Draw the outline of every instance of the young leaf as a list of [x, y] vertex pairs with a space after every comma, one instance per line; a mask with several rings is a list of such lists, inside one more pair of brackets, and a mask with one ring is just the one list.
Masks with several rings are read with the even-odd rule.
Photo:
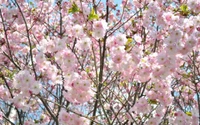
[[128, 50], [126, 51], [130, 50], [133, 45], [132, 42], [133, 41], [132, 38], [128, 38], [128, 39], [125, 45], [125, 50]]
[[187, 16], [190, 12], [187, 5], [186, 4], [182, 4], [180, 7], [180, 11], [183, 16]]
[[192, 113], [190, 112], [185, 112], [188, 116], [192, 116]]
[[184, 4], [180, 6], [181, 11], [183, 12], [187, 12], [188, 10], [188, 8], [186, 4]]
[[150, 100], [147, 101], [151, 104], [156, 104], [159, 103], [155, 100], [148, 99]]
[[72, 13], [73, 14], [80, 11], [80, 9], [78, 7], [74, 2], [72, 5], [72, 6], [68, 11], [68, 13]]
[[99, 17], [95, 12], [93, 8], [92, 9], [88, 17], [89, 20], [99, 19]]

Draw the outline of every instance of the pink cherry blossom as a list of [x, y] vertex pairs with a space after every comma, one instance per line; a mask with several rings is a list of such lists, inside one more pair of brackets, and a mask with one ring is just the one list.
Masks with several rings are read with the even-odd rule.
[[108, 29], [107, 22], [105, 20], [101, 20], [99, 21], [95, 21], [93, 25], [93, 37], [97, 38], [101, 38], [105, 35], [106, 31], [107, 27]]

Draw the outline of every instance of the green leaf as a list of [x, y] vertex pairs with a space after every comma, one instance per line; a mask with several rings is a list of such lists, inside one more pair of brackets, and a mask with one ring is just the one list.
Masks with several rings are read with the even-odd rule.
[[128, 44], [132, 43], [133, 39], [132, 38], [128, 38], [126, 44]]
[[55, 57], [51, 57], [46, 59], [49, 61], [55, 61]]
[[132, 26], [133, 27], [137, 26], [136, 25], [136, 21], [135, 20], [131, 20]]
[[99, 17], [95, 12], [93, 8], [92, 9], [88, 17], [88, 18], [90, 21], [95, 19], [99, 19]]
[[125, 50], [128, 50], [126, 51], [130, 50], [131, 46], [132, 48], [132, 43], [133, 39], [132, 38], [128, 38], [126, 43], [125, 46]]
[[84, 70], [88, 73], [91, 71], [89, 70], [91, 69], [87, 68]]
[[76, 4], [74, 3], [73, 2], [72, 6], [68, 11], [68, 13], [72, 13], [73, 14], [77, 12], [80, 12], [80, 10]]
[[32, 8], [31, 11], [32, 13], [36, 12], [36, 8]]
[[188, 116], [192, 116], [192, 113], [190, 112], [185, 112]]
[[40, 122], [39, 120], [35, 120], [34, 118], [34, 121], [36, 124]]
[[181, 11], [185, 12], [188, 11], [188, 6], [186, 4], [182, 4], [180, 7]]
[[145, 51], [145, 55], [150, 55], [151, 53], [151, 51], [147, 50]]
[[123, 81], [118, 84], [122, 87], [123, 87], [127, 85], [127, 82], [125, 81]]
[[36, 48], [36, 45], [32, 45], [31, 48], [32, 49]]
[[34, 6], [34, 3], [30, 1], [29, 4], [32, 6]]
[[107, 84], [107, 82], [103, 82], [103, 85], [106, 86]]
[[192, 94], [192, 90], [190, 90], [189, 89], [188, 94]]
[[184, 86], [182, 86], [181, 89], [181, 91], [185, 91], [186, 87]]
[[185, 78], [189, 78], [190, 77], [190, 73], [184, 74], [186, 73], [182, 74], [182, 77]]
[[180, 7], [180, 12], [183, 16], [187, 16], [190, 12], [187, 5], [186, 4], [182, 4]]
[[149, 99], [148, 102], [151, 104], [157, 104], [157, 102], [158, 101], [154, 100]]
[[11, 79], [14, 77], [15, 73], [17, 73], [17, 70], [9, 71], [11, 70], [6, 70], [4, 71], [6, 76], [7, 77]]

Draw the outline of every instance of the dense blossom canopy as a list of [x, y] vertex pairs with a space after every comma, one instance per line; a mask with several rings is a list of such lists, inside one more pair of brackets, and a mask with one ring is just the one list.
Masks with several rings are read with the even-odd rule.
[[124, 0], [116, 2], [113, 0], [100, 1], [102, 0], [0, 0], [0, 123], [5, 124], [20, 125], [120, 125], [200, 125], [200, 0]]

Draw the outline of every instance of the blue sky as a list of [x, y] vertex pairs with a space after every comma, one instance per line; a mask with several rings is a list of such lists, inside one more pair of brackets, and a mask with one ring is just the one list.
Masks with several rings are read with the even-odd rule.
[[[119, 5], [117, 6], [119, 7], [122, 2], [122, 0], [114, 0], [114, 3]], [[106, 0], [101, 0], [104, 2], [106, 2]]]
[[118, 6], [121, 4], [122, 0], [114, 0], [115, 3], [119, 5]]

